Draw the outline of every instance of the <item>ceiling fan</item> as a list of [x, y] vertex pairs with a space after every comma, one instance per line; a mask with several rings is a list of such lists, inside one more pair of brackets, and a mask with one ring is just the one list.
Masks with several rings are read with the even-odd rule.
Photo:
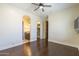
[[39, 9], [41, 9], [43, 13], [44, 11], [44, 7], [53, 7], [50, 5], [45, 5], [42, 3], [31, 3], [34, 5], [39, 6], [35, 9], [33, 10], [35, 11]]

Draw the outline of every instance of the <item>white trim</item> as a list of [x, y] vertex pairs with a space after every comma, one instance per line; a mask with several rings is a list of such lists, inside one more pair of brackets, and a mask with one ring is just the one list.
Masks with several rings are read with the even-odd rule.
[[[6, 47], [0, 49], [1, 50], [3, 50], [15, 47], [21, 45], [28, 42], [23, 41], [25, 42], [23, 42], [22, 40], [22, 42], [12, 45], [10, 45]], [[49, 42], [53, 42], [61, 44], [70, 46], [78, 48], [79, 51], [79, 46], [73, 45], [66, 43], [53, 40], [48, 40]], [[35, 41], [37, 40], [31, 40], [31, 42]]]
[[[0, 51], [3, 50], [4, 50], [15, 47], [21, 45], [28, 42], [23, 41], [25, 42], [23, 42], [22, 40], [22, 42], [11, 45], [9, 45], [0, 49]], [[31, 40], [31, 42], [35, 41], [36, 40]]]
[[49, 42], [53, 42], [65, 45], [71, 46], [77, 48], [78, 48], [79, 51], [79, 46], [73, 45], [66, 43], [53, 40], [48, 40]]

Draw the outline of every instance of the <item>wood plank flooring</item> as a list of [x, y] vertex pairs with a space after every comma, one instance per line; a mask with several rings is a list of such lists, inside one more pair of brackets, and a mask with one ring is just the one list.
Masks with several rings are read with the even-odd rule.
[[22, 45], [8, 49], [1, 51], [0, 52], [0, 56], [78, 56], [79, 54], [78, 49], [73, 47], [59, 44], [52, 42], [45, 43], [44, 40], [42, 40], [39, 42], [36, 41], [32, 42], [26, 43]]

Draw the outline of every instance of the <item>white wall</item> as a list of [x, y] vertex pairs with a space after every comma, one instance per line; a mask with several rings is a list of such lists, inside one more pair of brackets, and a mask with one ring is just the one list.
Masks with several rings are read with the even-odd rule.
[[36, 28], [36, 20], [37, 20], [36, 16], [33, 15], [35, 14], [28, 13], [28, 12], [14, 7], [6, 4], [0, 4], [0, 50], [12, 47], [21, 43], [22, 43], [22, 19], [24, 15], [30, 16], [31, 20], [31, 41], [36, 40], [37, 31]]
[[42, 17], [44, 16], [40, 17], [40, 39], [44, 39], [44, 23], [43, 25], [44, 21], [44, 17]]
[[79, 6], [74, 6], [74, 7], [66, 9], [53, 13], [50, 15], [49, 16], [48, 23], [49, 21], [49, 39], [47, 40], [51, 41], [64, 42], [67, 40], [73, 40], [77, 39], [78, 42], [76, 43], [79, 43], [79, 34], [76, 33], [74, 29], [74, 21], [79, 15]]

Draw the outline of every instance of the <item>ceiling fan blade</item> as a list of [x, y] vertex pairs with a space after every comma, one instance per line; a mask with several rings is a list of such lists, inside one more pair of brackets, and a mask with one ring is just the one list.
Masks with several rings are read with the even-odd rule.
[[42, 12], [44, 12], [44, 8], [42, 8]]
[[38, 7], [33, 11], [35, 11], [40, 8]]
[[53, 7], [50, 5], [44, 5], [44, 7]]
[[31, 3], [34, 5], [39, 6], [39, 4], [35, 3]]

